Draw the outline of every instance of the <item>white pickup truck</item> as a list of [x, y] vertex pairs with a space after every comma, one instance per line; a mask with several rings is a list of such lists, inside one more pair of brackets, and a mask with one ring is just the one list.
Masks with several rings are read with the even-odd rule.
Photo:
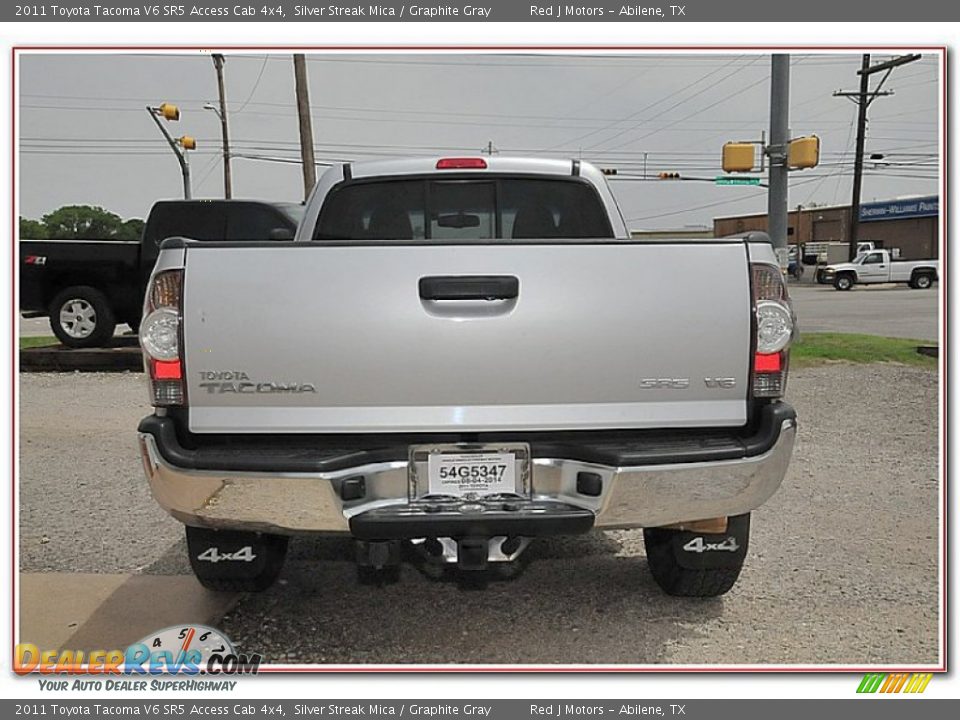
[[152, 492], [160, 505], [185, 525], [191, 566], [205, 587], [224, 590], [262, 590], [280, 573], [290, 536], [315, 533], [353, 536], [361, 578], [381, 582], [399, 573], [402, 543], [413, 547], [427, 568], [484, 571], [492, 564], [513, 562], [536, 537], [610, 529], [643, 528], [651, 576], [670, 594], [712, 597], [730, 590], [741, 571], [748, 544], [750, 514], [775, 492], [785, 475], [797, 430], [795, 411], [783, 401], [795, 317], [767, 235], [700, 241], [632, 240], [602, 173], [587, 163], [498, 157], [413, 159], [334, 166], [318, 182], [294, 241], [262, 243], [165, 241], [149, 285], [140, 335], [154, 410], [139, 426], [140, 451]]
[[824, 283], [832, 283], [837, 290], [844, 291], [849, 290], [857, 284], [904, 283], [915, 289], [928, 289], [938, 280], [939, 268], [938, 260], [905, 261], [892, 259], [888, 250], [879, 249], [859, 254], [852, 262], [835, 264], [827, 266], [821, 271]]

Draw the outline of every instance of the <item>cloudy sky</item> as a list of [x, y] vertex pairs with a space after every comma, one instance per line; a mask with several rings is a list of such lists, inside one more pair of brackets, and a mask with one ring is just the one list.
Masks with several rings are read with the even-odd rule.
[[[691, 178], [712, 178], [720, 173], [720, 148], [726, 140], [756, 140], [769, 123], [769, 55], [603, 55], [594, 51], [587, 55], [531, 54], [312, 54], [307, 57], [317, 161], [325, 163], [405, 155], [476, 154], [490, 142], [503, 155], [578, 157], [619, 171], [612, 185], [631, 228], [673, 228], [710, 223], [714, 216], [765, 210], [765, 190], [746, 187], [716, 187], [708, 182], [647, 180], [666, 170]], [[191, 154], [194, 197], [223, 197], [219, 120], [203, 104], [217, 101], [216, 74], [209, 54], [87, 54], [21, 54], [18, 88], [20, 99], [20, 213], [34, 218], [65, 204], [97, 204], [126, 218], [145, 216], [154, 200], [183, 196], [179, 166], [144, 108], [167, 100], [181, 106], [182, 120], [169, 126], [173, 135], [195, 135], [199, 148]], [[225, 72], [233, 154], [234, 196], [281, 200], [303, 199], [291, 55], [252, 51], [247, 54], [228, 53]], [[871, 104], [866, 153], [885, 156], [867, 164], [863, 200], [937, 193], [938, 57], [930, 55], [894, 71], [883, 88], [896, 92]], [[791, 174], [790, 206], [849, 202], [857, 106], [832, 92], [857, 89], [860, 54], [805, 54], [791, 56], [791, 129], [794, 136], [816, 133], [822, 138], [822, 166]], [[874, 54], [874, 63], [890, 56]]]

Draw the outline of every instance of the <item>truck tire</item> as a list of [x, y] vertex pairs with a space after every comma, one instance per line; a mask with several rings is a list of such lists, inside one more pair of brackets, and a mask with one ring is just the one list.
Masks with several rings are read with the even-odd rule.
[[929, 289], [933, 283], [933, 276], [927, 272], [922, 272], [914, 275], [910, 282], [910, 286], [915, 289]]
[[275, 582], [283, 567], [288, 547], [288, 537], [280, 535], [242, 531], [216, 530], [186, 526], [186, 533], [188, 552], [191, 567], [199, 582], [210, 590], [228, 592], [259, 592], [267, 589]]
[[739, 577], [748, 548], [750, 517], [749, 513], [728, 518], [727, 532], [717, 534], [665, 528], [644, 528], [644, 539], [649, 569], [658, 585], [669, 595], [691, 597], [715, 597], [725, 593], [731, 589]]
[[100, 347], [108, 344], [113, 335], [116, 325], [115, 315], [106, 296], [98, 289], [88, 286], [72, 286], [63, 290], [54, 297], [49, 306], [48, 310], [51, 329], [63, 345], [76, 348]]
[[834, 280], [834, 286], [836, 290], [843, 291], [849, 291], [855, 283], [854, 278], [848, 273], [844, 273], [836, 276]]

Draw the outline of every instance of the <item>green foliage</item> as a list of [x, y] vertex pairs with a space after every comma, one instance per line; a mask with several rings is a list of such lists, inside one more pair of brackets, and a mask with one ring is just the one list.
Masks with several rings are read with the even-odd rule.
[[137, 218], [133, 218], [125, 221], [121, 228], [120, 239], [138, 241], [141, 237], [146, 223], [142, 220]]
[[22, 217], [19, 217], [19, 237], [22, 239], [47, 239], [46, 226], [41, 222]]
[[47, 229], [49, 239], [105, 239], [117, 237], [124, 222], [119, 216], [100, 207], [74, 205], [65, 206], [43, 216], [42, 221]]
[[73, 205], [62, 207], [45, 215], [38, 221], [20, 217], [20, 239], [77, 239], [100, 240], [139, 240], [144, 229], [144, 220], [135, 219], [124, 220], [119, 216], [100, 207], [85, 205]]

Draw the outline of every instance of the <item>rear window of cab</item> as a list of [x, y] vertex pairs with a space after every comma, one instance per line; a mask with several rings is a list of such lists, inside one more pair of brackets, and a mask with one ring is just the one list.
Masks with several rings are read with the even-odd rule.
[[565, 179], [473, 177], [457, 179], [397, 179], [354, 182], [335, 188], [324, 201], [314, 235], [314, 241], [433, 241], [442, 242], [541, 239], [613, 238], [613, 231], [603, 204], [594, 187], [583, 181]]

